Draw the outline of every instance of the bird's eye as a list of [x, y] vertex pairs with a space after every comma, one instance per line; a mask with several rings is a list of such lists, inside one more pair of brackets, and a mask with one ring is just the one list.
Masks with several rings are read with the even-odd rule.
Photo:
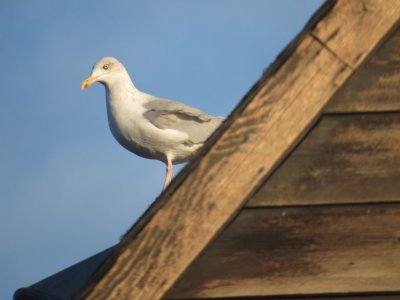
[[104, 64], [102, 68], [105, 70], [106, 70], [110, 67], [109, 66], [107, 63], [105, 66]]

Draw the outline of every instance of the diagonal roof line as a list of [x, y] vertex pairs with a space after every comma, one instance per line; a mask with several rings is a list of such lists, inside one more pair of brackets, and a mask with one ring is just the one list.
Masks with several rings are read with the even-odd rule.
[[213, 136], [195, 160], [187, 166], [170, 187], [129, 231], [111, 256], [99, 269], [86, 287], [75, 297], [79, 299], [161, 299], [191, 263], [235, 215], [261, 180], [266, 177], [294, 146], [316, 119], [329, 99], [364, 60], [399, 19], [400, 7], [390, 0], [360, 1], [327, 1], [314, 16], [306, 27], [253, 87], [219, 130]]

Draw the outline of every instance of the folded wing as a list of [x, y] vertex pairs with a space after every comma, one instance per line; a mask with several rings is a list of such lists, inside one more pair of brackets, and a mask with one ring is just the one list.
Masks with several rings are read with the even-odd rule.
[[155, 126], [161, 129], [172, 129], [184, 132], [189, 136], [189, 141], [194, 144], [198, 144], [203, 143], [222, 122], [225, 118], [212, 116], [200, 110], [176, 101], [155, 98], [155, 99], [148, 102], [143, 106], [148, 110], [144, 113], [144, 117], [148, 120]]

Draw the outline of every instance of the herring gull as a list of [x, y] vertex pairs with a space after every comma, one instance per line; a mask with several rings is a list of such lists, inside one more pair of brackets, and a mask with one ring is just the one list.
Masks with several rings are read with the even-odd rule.
[[104, 57], [95, 64], [90, 75], [82, 83], [82, 89], [86, 89], [95, 82], [101, 83], [105, 86], [106, 92], [108, 121], [111, 132], [117, 141], [126, 149], [144, 158], [160, 160], [166, 164], [166, 174], [162, 190], [165, 190], [172, 178], [174, 164], [188, 161], [201, 147], [207, 139], [222, 122], [225, 118], [210, 115], [200, 110], [179, 102], [156, 97], [138, 90], [134, 85], [125, 67], [116, 59], [112, 57]]

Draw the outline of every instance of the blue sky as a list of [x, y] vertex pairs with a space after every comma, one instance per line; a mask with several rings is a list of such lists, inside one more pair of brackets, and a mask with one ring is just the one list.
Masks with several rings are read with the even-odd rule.
[[114, 56], [124, 63], [137, 87], [145, 92], [162, 97], [181, 101], [215, 115], [228, 115], [265, 69], [303, 27], [315, 10], [322, 4], [322, 0], [221, 0], [97, 1], [3, 0], [0, 5], [1, 103], [0, 134], [2, 139], [0, 155], [0, 299], [10, 299], [15, 289], [32, 284], [118, 242], [119, 238], [135, 221], [160, 192], [165, 170], [161, 162], [139, 158], [125, 150], [114, 141], [107, 124], [104, 88], [98, 83], [83, 92], [79, 84], [90, 72], [93, 64], [102, 56]]

